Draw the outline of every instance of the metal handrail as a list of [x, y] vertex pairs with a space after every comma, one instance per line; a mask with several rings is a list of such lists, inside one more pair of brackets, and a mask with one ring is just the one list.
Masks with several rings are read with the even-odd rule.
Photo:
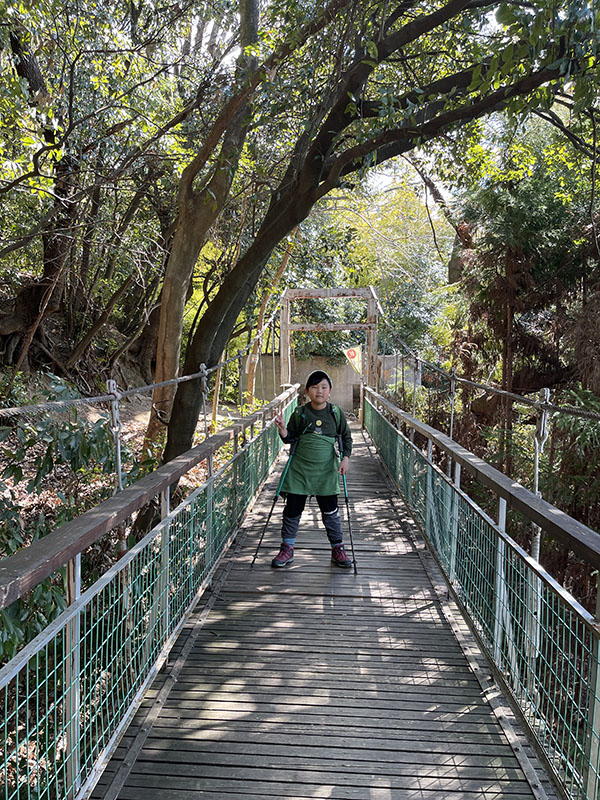
[[596, 568], [600, 570], [600, 534], [570, 516], [524, 487], [457, 443], [448, 436], [426, 424], [394, 405], [388, 400], [370, 388], [366, 388], [365, 393], [374, 406], [384, 411], [430, 441], [473, 475], [477, 481], [494, 492], [497, 496], [506, 500], [508, 507], [512, 507], [552, 536], [567, 546], [571, 550]]
[[89, 511], [64, 524], [42, 539], [35, 542], [0, 562], [0, 609], [6, 607], [87, 548], [105, 534], [127, 520], [152, 499], [169, 488], [194, 467], [210, 458], [227, 443], [255, 426], [257, 422], [266, 421], [268, 415], [283, 405], [297, 393], [298, 384], [287, 389], [259, 411], [214, 435], [117, 493]]
[[[585, 609], [512, 539], [506, 527], [506, 511], [509, 504], [521, 510], [527, 517], [553, 533], [562, 528], [561, 540], [581, 554], [591, 554], [588, 563], [598, 563], [598, 550], [588, 538], [595, 533], [510, 480], [436, 430], [416, 420], [372, 390], [365, 389], [365, 425], [392, 478], [421, 530], [455, 597], [487, 657], [498, 682], [502, 684], [527, 727], [563, 793], [573, 800], [597, 800], [600, 796], [600, 629], [597, 619]], [[498, 520], [493, 520], [459, 487], [463, 465], [498, 496]], [[453, 481], [433, 461], [433, 445], [441, 449], [455, 461]], [[426, 451], [419, 449], [400, 429], [400, 423], [426, 437]]]

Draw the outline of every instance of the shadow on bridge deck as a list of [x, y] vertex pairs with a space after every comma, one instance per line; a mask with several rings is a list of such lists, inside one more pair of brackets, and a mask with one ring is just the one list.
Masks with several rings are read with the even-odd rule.
[[244, 798], [332, 798], [336, 800], [483, 800], [539, 798], [547, 796], [528, 766], [508, 729], [486, 699], [486, 674], [481, 685], [471, 655], [464, 650], [464, 632], [449, 620], [445, 598], [435, 589], [422, 542], [360, 432], [356, 431], [349, 484], [358, 575], [333, 567], [315, 503], [311, 502], [303, 517], [293, 566], [273, 571], [269, 562], [278, 549], [281, 503], [277, 506], [254, 568], [249, 565], [276, 489], [276, 476], [271, 478], [244, 526], [237, 548], [221, 569], [213, 588], [189, 621], [171, 657], [94, 792], [94, 798], [130, 800], [240, 800]]

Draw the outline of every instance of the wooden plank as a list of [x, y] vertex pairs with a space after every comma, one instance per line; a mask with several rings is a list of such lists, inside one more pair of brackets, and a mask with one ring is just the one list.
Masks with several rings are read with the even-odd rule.
[[[208, 785], [198, 790], [192, 789], [180, 790], [169, 788], [168, 800], [248, 800], [248, 798], [286, 798], [286, 800], [329, 800], [333, 797], [337, 800], [365, 800], [364, 789], [340, 788], [339, 784], [297, 787], [289, 787], [285, 785], [241, 784], [235, 781], [215, 787]], [[439, 791], [411, 788], [398, 791], [389, 788], [383, 789], [370, 788], [368, 796], [369, 800], [485, 800], [489, 797], [493, 797], [497, 800], [501, 797], [513, 800], [531, 800], [531, 793], [513, 793], [509, 795], [487, 794], [482, 790], [474, 793]], [[121, 800], [148, 800], [149, 794], [147, 787], [140, 788], [127, 786], [119, 796]], [[306, 793], [298, 794], [303, 788]]]
[[217, 721], [223, 722], [231, 720], [247, 719], [250, 715], [255, 722], [278, 722], [285, 725], [299, 720], [314, 726], [337, 728], [344, 728], [350, 723], [367, 731], [371, 729], [385, 727], [387, 731], [408, 730], [433, 733], [443, 732], [450, 733], [493, 734], [497, 729], [497, 722], [487, 717], [475, 717], [470, 721], [455, 714], [432, 714], [427, 717], [426, 712], [411, 714], [407, 712], [403, 714], [371, 713], [353, 714], [351, 710], [344, 712], [344, 708], [328, 709], [319, 714], [309, 708], [289, 705], [288, 710], [274, 708], [266, 711], [258, 710], [250, 704], [238, 709], [225, 705], [219, 706], [215, 704], [211, 707], [183, 707], [173, 704], [166, 705], [161, 713], [163, 719], [171, 719], [173, 724], [177, 726], [183, 720], [196, 720], [199, 726], [210, 725]]
[[372, 290], [368, 288], [329, 287], [323, 288], [287, 288], [284, 293], [283, 298], [289, 300], [315, 298], [360, 298], [368, 300], [372, 297]]
[[293, 695], [283, 691], [279, 694], [238, 692], [234, 693], [220, 692], [172, 692], [166, 708], [205, 710], [217, 710], [223, 707], [236, 711], [248, 709], [265, 712], [286, 710], [288, 713], [293, 710], [309, 713], [320, 712], [346, 714], [356, 719], [361, 717], [384, 716], [401, 719], [410, 718], [417, 712], [424, 718], [448, 719], [460, 715], [462, 720], [478, 720], [481, 716], [489, 720], [489, 710], [485, 704], [461, 702], [453, 703], [425, 697], [409, 697], [386, 699], [357, 697], [343, 692], [319, 694], [305, 692]]
[[[251, 743], [225, 746], [221, 743], [199, 743], [185, 742], [183, 747], [170, 740], [159, 745], [152, 740], [137, 759], [140, 767], [145, 763], [158, 764], [162, 769], [181, 764], [187, 767], [191, 763], [203, 773], [202, 766], [229, 768], [235, 777], [235, 767], [231, 766], [243, 759], [244, 769], [272, 770], [274, 762], [280, 760], [300, 771], [321, 771], [325, 773], [340, 770], [362, 773], [371, 771], [373, 751], [335, 747], [330, 745], [307, 747], [300, 743], [274, 744], [264, 747]], [[377, 774], [402, 777], [419, 775], [419, 778], [462, 779], [485, 781], [524, 781], [524, 775], [520, 767], [506, 766], [500, 758], [494, 765], [490, 760], [479, 759], [478, 763], [467, 763], [463, 758], [458, 765], [452, 757], [441, 758], [436, 754], [406, 753], [403, 759], [395, 751], [377, 752]]]
[[410, 649], [410, 645], [416, 645], [421, 649], [431, 643], [438, 644], [437, 652], [443, 644], [446, 649], [459, 648], [451, 632], [440, 626], [440, 630], [428, 629], [408, 635], [406, 625], [396, 628], [380, 627], [370, 631], [364, 627], [357, 627], [337, 629], [334, 625], [321, 627], [303, 626], [301, 631], [293, 624], [265, 629], [252, 624], [235, 626], [227, 624], [220, 624], [218, 631], [210, 628], [198, 637], [199, 641], [217, 641], [222, 642], [231, 641], [236, 643], [257, 642], [262, 645], [267, 642], [278, 641], [306, 643], [319, 641], [334, 646], [356, 646], [357, 642], [364, 646], [370, 645], [382, 648], [403, 648]]
[[260, 786], [262, 792], [273, 794], [286, 785], [296, 792], [300, 786], [309, 791], [328, 783], [331, 791], [341, 784], [346, 792], [351, 788], [359, 792], [370, 791], [377, 789], [397, 792], [411, 790], [418, 784], [420, 791], [480, 793], [480, 797], [490, 796], [505, 797], [525, 792], [528, 788], [526, 781], [483, 780], [464, 778], [442, 778], [423, 776], [414, 772], [410, 775], [388, 775], [350, 772], [349, 765], [340, 766], [343, 772], [337, 775], [333, 764], [331, 771], [302, 770], [297, 768], [286, 769], [280, 765], [275, 769], [230, 766], [224, 767], [191, 763], [185, 765], [185, 771], [177, 769], [181, 766], [153, 762], [151, 775], [147, 764], [136, 764], [132, 772], [132, 781], [136, 786], [161, 791], [163, 797], [175, 789], [190, 791], [198, 791], [216, 784], [227, 788], [240, 782], [240, 787], [252, 785], [255, 790]]
[[193, 717], [184, 718], [176, 714], [170, 717], [165, 714], [158, 719], [153, 728], [160, 735], [170, 735], [175, 731], [185, 738], [205, 733], [211, 736], [213, 731], [224, 730], [228, 738], [235, 738], [239, 731], [251, 732], [254, 737], [261, 737], [265, 732], [277, 731], [279, 735], [301, 737], [317, 731], [328, 738], [331, 743], [348, 736], [365, 739], [370, 742], [376, 739], [392, 739], [399, 742], [408, 741], [425, 746], [435, 741], [440, 746], [440, 752], [466, 752], [469, 747], [481, 747], [483, 753], [486, 747], [501, 747], [508, 745], [498, 728], [490, 731], [464, 730], [451, 726], [421, 727], [421, 733], [414, 727], [404, 726], [368, 725], [366, 720], [351, 720], [325, 716], [317, 728], [314, 724], [314, 717], [299, 715], [282, 723], [282, 718], [275, 715], [266, 718], [250, 715], [237, 718], [218, 719], [215, 715], [206, 720]]
[[200, 676], [189, 671], [181, 673], [177, 685], [172, 691], [176, 693], [189, 691], [203, 693], [219, 692], [236, 693], [250, 689], [252, 693], [265, 694], [277, 693], [284, 687], [287, 694], [291, 696], [309, 692], [314, 696], [328, 696], [331, 691], [343, 692], [344, 697], [379, 698], [417, 696], [434, 699], [438, 696], [446, 698], [448, 703], [462, 703], [464, 698], [469, 698], [470, 703], [486, 703], [472, 682], [464, 686], [453, 686], [452, 694], [448, 695], [447, 686], [407, 684], [399, 681], [381, 682], [344, 677], [341, 681], [338, 675], [317, 677], [309, 674], [304, 680], [287, 676], [284, 685], [282, 676], [272, 677], [261, 673], [259, 682], [256, 672], [247, 676], [231, 673], [227, 676], [216, 675], [212, 670], [206, 676]]
[[304, 332], [317, 331], [338, 331], [361, 330], [369, 330], [373, 327], [372, 323], [365, 322], [363, 323], [290, 323], [289, 328], [290, 331]]
[[[255, 727], [248, 725], [213, 727], [209, 729], [188, 729], [184, 738], [179, 731], [170, 727], [156, 726], [148, 737], [146, 748], [176, 746], [180, 749], [187, 749], [195, 745], [228, 749], [243, 745], [258, 748], [257, 752], [273, 752], [272, 748], [281, 746], [315, 748], [344, 749], [348, 752], [366, 753], [369, 759], [407, 759], [425, 763], [462, 764], [498, 766], [508, 763], [514, 765], [513, 751], [508, 744], [484, 740], [469, 744], [463, 739], [421, 741], [408, 734], [398, 734], [391, 738], [373, 736], [366, 740], [360, 731], [351, 728], [333, 738], [322, 731], [317, 733], [309, 726], [293, 725], [283, 732], [265, 724], [260, 730], [260, 737], [255, 736]], [[134, 736], [125, 736], [121, 743], [120, 750], [123, 756], [127, 753]]]
[[427, 691], [428, 696], [435, 697], [438, 693], [446, 697], [450, 688], [454, 698], [463, 695], [474, 696], [481, 691], [479, 686], [468, 672], [464, 676], [452, 677], [446, 672], [440, 682], [441, 673], [436, 671], [428, 674], [415, 675], [410, 672], [394, 676], [356, 675], [352, 670], [331, 675], [329, 671], [320, 673], [315, 670], [301, 670], [291, 669], [287, 672], [270, 668], [266, 665], [260, 669], [238, 669], [228, 665], [224, 668], [212, 666], [210, 672], [199, 674], [197, 669], [189, 667], [181, 671], [179, 681], [184, 686], [188, 683], [198, 687], [218, 687], [224, 690], [236, 691], [236, 687], [249, 685], [266, 690], [271, 686], [279, 687], [284, 684], [291, 690], [314, 686], [323, 689], [341, 689], [345, 692], [376, 692], [381, 695]]

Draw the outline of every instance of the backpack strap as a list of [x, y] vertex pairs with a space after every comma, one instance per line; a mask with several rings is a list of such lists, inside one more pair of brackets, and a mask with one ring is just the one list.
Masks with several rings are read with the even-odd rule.
[[335, 421], [336, 425], [336, 436], [340, 436], [341, 416], [339, 406], [331, 404], [328, 404], [331, 413]]
[[336, 425], [336, 436], [335, 436], [338, 449], [338, 454], [340, 459], [342, 458], [343, 450], [343, 444], [341, 432], [341, 414], [339, 406], [331, 404], [329, 406], [331, 414], [334, 418]]
[[[298, 436], [302, 435], [306, 430], [310, 424], [306, 415], [304, 411], [304, 406], [300, 406], [295, 409], [293, 413], [295, 417], [296, 427], [299, 432]], [[304, 430], [300, 432], [301, 424], [304, 423]]]

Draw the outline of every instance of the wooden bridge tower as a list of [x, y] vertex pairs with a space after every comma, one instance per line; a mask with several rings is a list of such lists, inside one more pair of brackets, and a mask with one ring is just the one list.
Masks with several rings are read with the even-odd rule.
[[[377, 349], [378, 301], [377, 295], [373, 287], [366, 288], [322, 288], [316, 289], [302, 288], [285, 290], [281, 302], [280, 372], [282, 385], [290, 384], [291, 377], [290, 332], [295, 331], [333, 331], [366, 330], [366, 356], [362, 363], [362, 383], [377, 389], [378, 371]], [[356, 323], [290, 323], [290, 301], [301, 299], [320, 299], [322, 298], [359, 298], [365, 300], [367, 304], [366, 322]]]

